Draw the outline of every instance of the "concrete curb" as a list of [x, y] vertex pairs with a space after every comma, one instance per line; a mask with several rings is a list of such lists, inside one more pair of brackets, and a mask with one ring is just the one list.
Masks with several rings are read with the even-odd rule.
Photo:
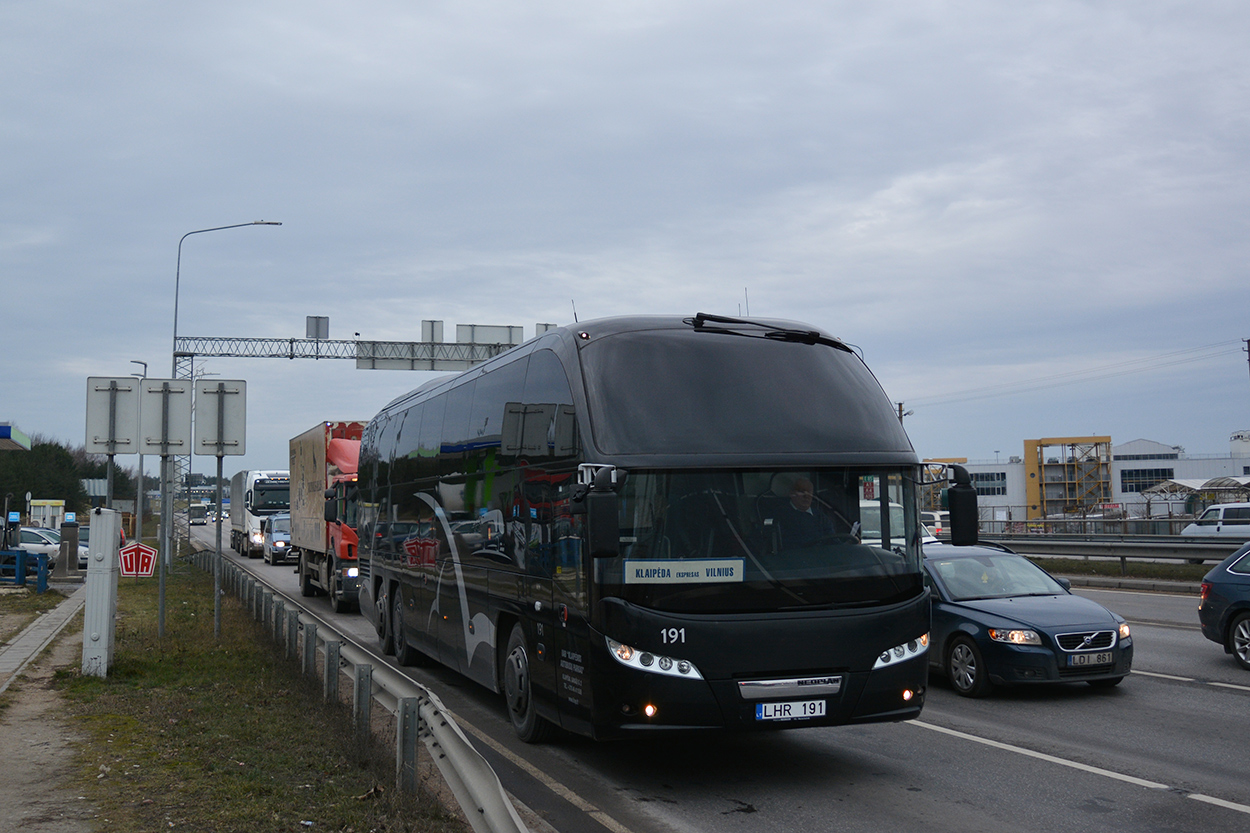
[[1168, 593], [1180, 595], [1200, 595], [1200, 582], [1131, 578], [1123, 578], [1100, 576], [1076, 575], [1062, 575], [1061, 577], [1069, 580], [1073, 587], [1084, 587], [1100, 589], [1113, 589]]

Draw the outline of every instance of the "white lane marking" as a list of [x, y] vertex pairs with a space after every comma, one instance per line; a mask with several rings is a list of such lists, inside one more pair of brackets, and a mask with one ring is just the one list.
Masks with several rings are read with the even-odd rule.
[[[967, 733], [916, 720], [907, 721], [907, 723], [948, 735], [1006, 751], [1015, 753], [1150, 789], [1161, 790], [1173, 790], [1170, 786], [1121, 773], [1042, 753], [1022, 747], [995, 741]], [[1250, 815], [1250, 806], [1245, 805], [1197, 793], [1185, 793], [1178, 788], [1187, 798]]]
[[458, 724], [503, 757], [580, 810], [593, 818], [606, 828], [617, 833], [632, 833], [629, 829], [609, 815], [586, 801], [562, 784], [552, 779], [528, 762], [513, 753], [467, 721], [457, 720]]
[[1142, 671], [1134, 669], [1131, 673], [1145, 676], [1170, 680], [1224, 688], [1240, 691], [1250, 692], [1250, 686], [1229, 683], [1217, 681], [1203, 681], [1193, 678], [1166, 674], [1155, 672]]
[[1243, 813], [1250, 814], [1250, 806], [1248, 806], [1201, 794], [1189, 794], [1188, 797], [1195, 800]]
[[911, 720], [906, 722], [931, 730], [1003, 750], [1114, 779], [1151, 789], [1164, 790], [1171, 789], [1168, 785], [1150, 781], [1039, 752], [1025, 748], [999, 742], [917, 720]]
[[1142, 671], [1134, 669], [1130, 673], [1146, 676], [1184, 682], [1197, 682], [1194, 678], [1180, 676], [1153, 672]]

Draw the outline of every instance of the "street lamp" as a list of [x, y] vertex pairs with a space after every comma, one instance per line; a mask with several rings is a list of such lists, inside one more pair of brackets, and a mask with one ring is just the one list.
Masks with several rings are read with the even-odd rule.
[[[172, 473], [170, 469], [176, 467], [169, 456], [162, 456], [161, 483], [162, 491], [161, 530], [160, 534], [165, 553], [161, 559], [161, 574], [158, 634], [163, 637], [164, 609], [164, 583], [165, 569], [171, 562], [174, 538]], [[180, 285], [180, 268], [182, 243], [191, 235], [250, 226], [281, 226], [279, 221], [257, 221], [189, 231], [181, 237], [178, 243], [175, 284], [171, 378], [177, 378], [178, 361], [177, 338], [178, 305]]]
[[[145, 486], [143, 456], [140, 452], [138, 459], [138, 486], [136, 494], [135, 540], [142, 544], [143, 532], [143, 515]], [[146, 362], [131, 359], [131, 363], [143, 366], [142, 374], [135, 372], [131, 374], [146, 380], [148, 366]]]
[[272, 221], [253, 221], [249, 223], [236, 224], [190, 231], [181, 237], [178, 245], [177, 254], [173, 326], [173, 366], [171, 370], [171, 378], [176, 378], [176, 350], [179, 290], [180, 284], [180, 264], [182, 243], [189, 236], [202, 233], [251, 226], [281, 226], [282, 222]]

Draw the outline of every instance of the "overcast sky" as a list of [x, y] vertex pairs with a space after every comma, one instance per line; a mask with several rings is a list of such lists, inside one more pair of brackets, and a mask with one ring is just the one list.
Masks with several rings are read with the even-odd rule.
[[[1146, 437], [1198, 453], [1227, 454], [1229, 433], [1250, 427], [1250, 376], [1242, 339], [1250, 338], [1250, 49], [1250, 5], [1243, 2], [685, 2], [232, 2], [9, 0], [0, 5], [0, 422], [77, 445], [84, 442], [86, 377], [129, 375], [144, 360], [152, 377], [170, 375], [177, 242], [189, 231], [263, 219], [284, 223], [193, 235], [182, 245], [179, 335], [303, 338], [306, 315], [330, 315], [330, 337], [418, 341], [423, 318], [455, 324], [534, 325], [633, 313], [746, 314], [808, 321], [858, 346], [891, 399], [913, 412], [904, 422], [920, 456], [984, 459], [1021, 453], [1023, 439], [1108, 433], [1116, 444]], [[203, 372], [248, 380], [248, 455], [226, 460], [226, 470], [286, 467], [288, 439], [324, 419], [367, 418], [430, 374], [355, 370], [354, 362], [205, 359]], [[213, 471], [213, 458], [195, 458], [195, 471]]]

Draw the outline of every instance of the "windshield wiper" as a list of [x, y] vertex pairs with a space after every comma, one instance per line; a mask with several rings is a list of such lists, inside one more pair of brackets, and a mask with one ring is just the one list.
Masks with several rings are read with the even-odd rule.
[[[685, 320], [698, 331], [758, 338], [765, 338], [795, 343], [819, 344], [843, 350], [849, 353], [853, 352], [850, 347], [838, 340], [824, 336], [818, 331], [782, 327], [757, 321], [702, 313], [698, 313], [693, 318]], [[759, 336], [726, 327], [708, 327], [707, 322], [759, 328], [763, 331]]]

